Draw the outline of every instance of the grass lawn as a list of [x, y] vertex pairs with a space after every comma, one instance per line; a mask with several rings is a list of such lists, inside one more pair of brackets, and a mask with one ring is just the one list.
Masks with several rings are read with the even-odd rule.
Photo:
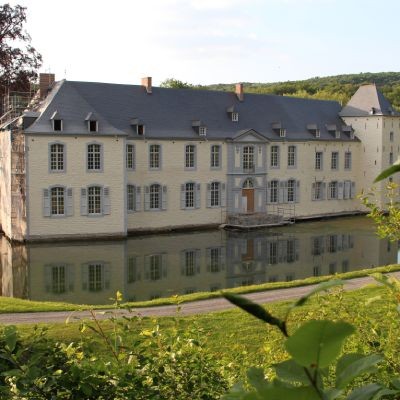
[[[29, 312], [62, 311], [69, 311], [110, 308], [110, 305], [80, 305], [67, 303], [31, 301], [27, 300], [4, 297], [0, 297], [0, 313]], [[288, 282], [264, 283], [264, 284], [228, 289], [231, 293], [241, 294], [269, 290], [310, 285], [326, 281], [333, 278], [332, 274], [327, 276], [312, 277], [301, 280], [296, 280]], [[128, 305], [135, 308], [152, 306], [167, 305], [220, 297], [221, 292], [202, 292], [186, 295], [176, 296], [148, 301], [127, 303]], [[400, 264], [391, 265], [348, 272], [334, 275], [338, 279], [350, 279], [368, 275], [375, 272], [387, 273], [400, 270]]]

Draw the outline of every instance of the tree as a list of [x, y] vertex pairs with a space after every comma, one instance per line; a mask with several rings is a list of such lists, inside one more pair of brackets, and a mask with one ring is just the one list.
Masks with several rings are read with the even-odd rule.
[[26, 8], [19, 5], [13, 7], [8, 4], [4, 4], [0, 6], [0, 96], [4, 96], [9, 91], [29, 91], [31, 85], [37, 78], [37, 71], [42, 64], [42, 57], [31, 44], [31, 38], [24, 28], [24, 24], [26, 21]]
[[169, 88], [182, 89], [189, 88], [193, 88], [193, 85], [186, 82], [181, 81], [173, 78], [169, 78], [160, 83], [160, 87]]

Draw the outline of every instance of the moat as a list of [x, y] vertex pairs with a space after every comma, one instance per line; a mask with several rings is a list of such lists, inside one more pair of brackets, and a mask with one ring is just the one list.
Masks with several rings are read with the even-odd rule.
[[381, 240], [376, 236], [373, 223], [365, 217], [348, 217], [248, 232], [230, 232], [219, 230], [129, 238], [125, 240], [106, 241], [61, 242], [41, 244], [11, 245], [3, 236], [1, 240], [0, 294], [4, 296], [46, 301], [59, 301], [84, 304], [108, 304], [117, 290], [122, 292], [125, 300], [138, 301], [202, 291], [210, 291], [268, 282], [286, 281], [350, 271], [383, 265], [397, 263], [398, 245], [385, 240]]

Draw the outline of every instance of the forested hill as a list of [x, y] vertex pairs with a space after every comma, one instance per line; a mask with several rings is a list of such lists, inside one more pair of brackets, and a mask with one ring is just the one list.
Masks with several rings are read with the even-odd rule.
[[[380, 73], [368, 73], [352, 74], [323, 77], [317, 77], [300, 81], [292, 81], [272, 83], [256, 83], [244, 82], [245, 92], [258, 93], [267, 93], [290, 96], [312, 98], [330, 100], [335, 100], [345, 104], [350, 98], [361, 84], [371, 83], [375, 83], [396, 109], [400, 110], [400, 72], [382, 72]], [[212, 84], [214, 85], [201, 86], [197, 88], [228, 91], [234, 90], [234, 84]]]

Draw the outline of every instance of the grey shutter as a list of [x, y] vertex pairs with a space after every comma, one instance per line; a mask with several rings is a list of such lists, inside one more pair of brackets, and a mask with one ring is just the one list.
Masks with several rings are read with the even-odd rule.
[[207, 194], [206, 203], [208, 208], [211, 207], [211, 185], [209, 182], [207, 185]]
[[278, 201], [279, 203], [283, 203], [284, 201], [284, 182], [282, 181], [278, 183], [278, 188], [279, 196]]
[[283, 187], [284, 185], [283, 194], [283, 201], [284, 203], [288, 203], [288, 181], [284, 181], [283, 184], [284, 184]]
[[224, 270], [226, 265], [226, 249], [225, 247], [221, 247], [220, 250], [221, 269], [222, 270]]
[[110, 188], [108, 187], [104, 187], [103, 190], [103, 213], [104, 215], [108, 215], [111, 213], [110, 196]]
[[111, 264], [109, 263], [104, 263], [103, 267], [104, 275], [104, 287], [105, 289], [109, 289], [110, 288], [111, 272]]
[[50, 200], [50, 190], [48, 189], [43, 189], [43, 216], [48, 217], [51, 215]]
[[201, 199], [201, 184], [199, 183], [194, 187], [196, 187], [195, 198], [195, 206], [198, 210], [199, 209], [201, 204], [200, 205]]
[[68, 290], [71, 292], [75, 291], [74, 290], [74, 281], [75, 283], [74, 274], [74, 266], [70, 264], [67, 264], [65, 268], [66, 272], [67, 279], [68, 285]]
[[163, 279], [167, 277], [167, 254], [161, 254], [160, 257], [161, 255], [162, 272]]
[[211, 248], [207, 248], [206, 251], [206, 258], [207, 272], [211, 272]]
[[81, 215], [87, 215], [87, 189], [85, 188], [81, 188]]
[[316, 182], [312, 183], [311, 200], [313, 201], [316, 200], [315, 191], [316, 187], [316, 183], [314, 183]]
[[327, 188], [327, 199], [329, 200], [331, 199], [331, 195], [330, 184], [332, 182], [328, 183]]
[[226, 187], [225, 183], [221, 183], [221, 207], [226, 207]]
[[195, 259], [196, 273], [199, 274], [200, 272], [200, 267], [201, 255], [201, 251], [200, 249], [196, 249], [195, 252]]
[[150, 190], [149, 186], [145, 186], [144, 189], [145, 193], [144, 194], [144, 210], [147, 211], [150, 209]]
[[185, 266], [186, 262], [185, 263], [186, 259], [186, 252], [185, 250], [181, 252], [180, 257], [181, 271], [181, 275], [184, 276], [185, 274], [185, 270], [186, 264]]
[[295, 202], [298, 203], [300, 202], [300, 181], [298, 180], [296, 181], [295, 192]]
[[162, 193], [161, 197], [162, 201], [162, 210], [166, 210], [167, 208], [167, 187], [168, 186], [164, 185], [162, 187]]
[[186, 207], [186, 197], [185, 184], [181, 184], [181, 209], [185, 209]]
[[269, 181], [267, 182], [266, 191], [266, 204], [269, 204], [270, 202], [270, 196], [271, 186], [271, 182]]
[[81, 274], [82, 290], [88, 290], [88, 264], [83, 264], [81, 268]]
[[339, 182], [338, 183], [338, 199], [343, 199], [344, 190], [343, 189], [343, 182], [341, 181]]
[[135, 211], [141, 211], [141, 188], [140, 186], [136, 186], [135, 189], [135, 203], [136, 201], [135, 207]]
[[355, 182], [351, 182], [350, 197], [351, 198], [353, 199], [355, 196], [355, 184], [356, 184]]
[[145, 279], [145, 280], [149, 280], [150, 278], [150, 256], [145, 256], [144, 259], [144, 269], [145, 275], [144, 273]]
[[44, 265], [44, 274], [45, 280], [44, 278], [45, 286], [45, 291], [47, 292], [51, 292], [52, 286], [52, 268], [54, 268], [50, 265], [46, 265], [45, 267]]
[[299, 239], [294, 239], [295, 249], [295, 260], [298, 261], [299, 259], [300, 246], [300, 242]]
[[325, 200], [326, 188], [326, 184], [324, 181], [322, 184], [322, 200]]
[[73, 214], [73, 189], [71, 188], [67, 188], [66, 193], [66, 215], [68, 216], [72, 216]]

